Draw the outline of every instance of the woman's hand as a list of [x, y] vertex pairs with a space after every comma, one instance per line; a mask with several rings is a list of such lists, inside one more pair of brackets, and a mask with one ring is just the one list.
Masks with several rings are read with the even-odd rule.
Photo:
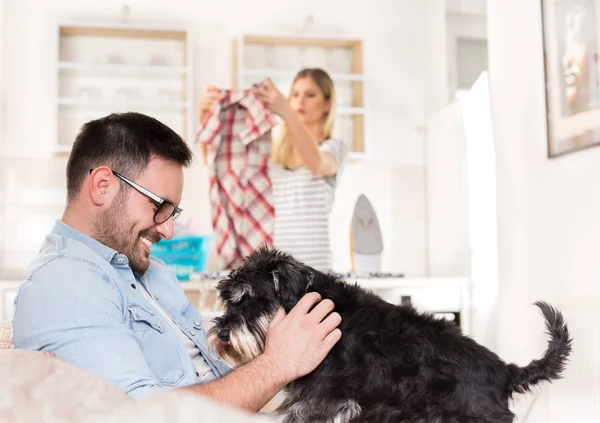
[[254, 86], [254, 91], [259, 99], [265, 104], [268, 109], [285, 119], [288, 114], [293, 111], [288, 101], [270, 80], [266, 80], [263, 84]]
[[198, 123], [202, 126], [205, 122], [205, 120], [209, 113], [212, 108], [218, 99], [220, 95], [220, 90], [216, 87], [211, 85], [207, 85], [204, 89], [201, 96], [199, 101], [198, 114]]

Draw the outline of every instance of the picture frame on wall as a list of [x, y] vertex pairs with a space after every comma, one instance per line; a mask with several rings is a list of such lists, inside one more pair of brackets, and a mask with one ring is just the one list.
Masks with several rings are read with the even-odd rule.
[[553, 158], [600, 145], [600, 71], [598, 53], [600, 42], [600, 22], [598, 18], [600, 11], [600, 0], [541, 0], [545, 82], [547, 141], [548, 158]]

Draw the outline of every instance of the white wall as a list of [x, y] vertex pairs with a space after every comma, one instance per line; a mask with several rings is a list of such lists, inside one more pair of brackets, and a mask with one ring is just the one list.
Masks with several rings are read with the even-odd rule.
[[427, 216], [427, 271], [430, 276], [441, 277], [450, 277], [458, 275], [470, 275], [469, 264], [470, 250], [467, 214], [466, 151], [465, 132], [460, 102], [453, 102], [429, 117], [427, 128]]
[[[459, 40], [464, 39], [482, 41], [487, 40], [487, 33], [486, 16], [481, 14], [462, 12], [464, 13], [458, 14], [449, 8], [447, 16], [447, 25], [446, 46], [448, 62], [448, 95], [449, 101], [454, 101], [456, 91], [459, 87], [458, 78], [458, 44]], [[477, 0], [478, 3], [486, 3], [481, 0]]]
[[[419, 130], [428, 114], [445, 104], [447, 92], [445, 50], [445, 4], [437, 0], [320, 1], [286, 2], [228, 0], [219, 2], [205, 0], [129, 1], [133, 20], [189, 23], [197, 40], [195, 48], [197, 95], [206, 83], [229, 86], [232, 36], [244, 31], [274, 31], [293, 32], [300, 28], [306, 15], [313, 14], [315, 31], [334, 34], [350, 34], [363, 38], [365, 43], [366, 91], [369, 109], [367, 135], [373, 155], [370, 162], [351, 164], [340, 187], [334, 217], [334, 266], [347, 271], [349, 218], [348, 211], [360, 193], [365, 193], [372, 201], [379, 215], [384, 232], [384, 269], [419, 276], [425, 273], [424, 157], [423, 138]], [[111, 0], [5, 0], [3, 71], [6, 82], [5, 105], [4, 145], [0, 150], [0, 160], [4, 157], [0, 174], [0, 186], [11, 184], [13, 193], [26, 187], [31, 197], [18, 213], [5, 219], [6, 238], [20, 237], [22, 242], [4, 257], [17, 276], [21, 267], [37, 249], [44, 229], [60, 214], [64, 181], [64, 159], [56, 160], [50, 156], [56, 130], [54, 115], [56, 23], [65, 20], [111, 20], [120, 18], [121, 1]], [[187, 174], [183, 205], [188, 218], [193, 218], [201, 232], [209, 230], [209, 210], [206, 195], [205, 171], [198, 160]], [[54, 204], [48, 211], [41, 212], [35, 193], [40, 187]], [[22, 225], [25, 221], [37, 223], [35, 231]]]
[[449, 13], [465, 15], [478, 16], [484, 16], [486, 13], [486, 0], [446, 0], [446, 6]]
[[427, 129], [427, 155], [428, 159], [427, 174], [427, 263], [429, 276], [445, 276], [466, 275], [472, 284], [470, 317], [472, 322], [469, 334], [477, 341], [492, 350], [496, 350], [495, 315], [498, 287], [495, 170], [494, 151], [495, 147], [491, 123], [489, 91], [486, 73], [483, 73], [462, 101], [455, 101], [429, 117]]
[[[498, 352], [505, 359], [523, 364], [540, 355], [547, 344], [543, 323], [537, 311], [531, 304], [534, 300], [547, 300], [563, 308], [574, 335], [574, 354], [566, 378], [545, 390], [529, 421], [600, 419], [599, 401], [591, 403], [588, 396], [599, 398], [600, 363], [597, 358], [597, 351], [587, 350], [592, 340], [600, 338], [597, 320], [600, 301], [600, 218], [600, 197], [597, 186], [600, 175], [600, 147], [554, 160], [547, 160], [544, 95], [544, 73], [540, 1], [488, 0], [489, 57], [492, 112], [497, 149], [499, 260], [500, 295], [498, 313]], [[578, 314], [578, 308], [585, 309], [592, 320], [585, 321]]]
[[[3, 128], [4, 98], [3, 68], [2, 63], [3, 55], [0, 53], [0, 151], [3, 149], [3, 132], [1, 128]], [[1, 200], [0, 201], [0, 275], [2, 275], [4, 266], [3, 264], [4, 260], [4, 254], [1, 253], [4, 251], [4, 224], [3, 226], [4, 218], [4, 206]], [[0, 0], [0, 51], [2, 51], [3, 41], [3, 32], [2, 28], [4, 27], [4, 0]], [[3, 190], [2, 180], [0, 177], [0, 199], [2, 199], [4, 195]]]

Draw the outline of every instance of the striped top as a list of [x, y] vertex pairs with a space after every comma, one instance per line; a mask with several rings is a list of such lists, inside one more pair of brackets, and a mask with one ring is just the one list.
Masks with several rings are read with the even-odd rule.
[[337, 163], [337, 174], [329, 177], [316, 176], [304, 166], [291, 170], [278, 165], [273, 165], [270, 169], [270, 175], [273, 186], [273, 197], [275, 209], [274, 247], [290, 254], [300, 261], [321, 271], [332, 271], [332, 255], [330, 246], [329, 219], [334, 199], [337, 178], [342, 172], [348, 153], [345, 143], [338, 140], [329, 139], [320, 143], [320, 151], [331, 153]]

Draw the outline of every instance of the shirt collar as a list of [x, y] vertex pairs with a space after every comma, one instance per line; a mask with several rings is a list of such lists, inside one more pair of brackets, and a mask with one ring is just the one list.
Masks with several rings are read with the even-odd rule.
[[85, 234], [73, 228], [60, 220], [57, 220], [52, 230], [53, 233], [59, 236], [70, 238], [83, 244], [104, 258], [110, 263], [112, 260], [118, 253], [117, 251], [105, 245]]

